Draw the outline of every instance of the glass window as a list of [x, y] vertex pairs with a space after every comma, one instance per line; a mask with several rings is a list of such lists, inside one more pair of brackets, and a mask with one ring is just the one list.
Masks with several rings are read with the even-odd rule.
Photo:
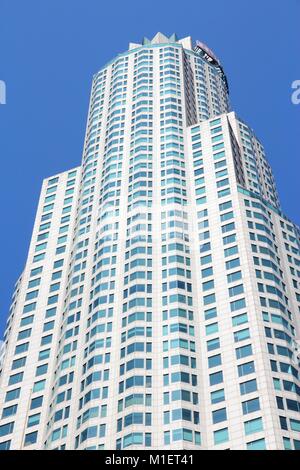
[[238, 326], [240, 325], [248, 322], [248, 318], [247, 313], [246, 313], [239, 315], [232, 318], [232, 325], [234, 326]]
[[262, 418], [258, 418], [253, 420], [247, 421], [244, 424], [245, 434], [247, 435], [255, 433], [261, 431], [263, 431], [263, 425]]
[[250, 330], [248, 329], [243, 329], [245, 330], [240, 330], [236, 332], [234, 332], [234, 341], [237, 342], [245, 340], [250, 338]]
[[217, 354], [219, 355], [212, 356], [208, 358], [208, 364], [209, 368], [218, 366], [222, 364], [221, 358], [221, 354]]
[[251, 344], [249, 345], [243, 346], [236, 349], [236, 358], [239, 359], [252, 355], [252, 348]]
[[25, 446], [31, 445], [37, 442], [37, 436], [38, 432], [37, 431], [25, 435], [24, 447]]
[[23, 378], [23, 372], [21, 372], [10, 376], [9, 380], [8, 385], [12, 385], [17, 383], [22, 382]]
[[238, 371], [239, 377], [250, 374], [255, 372], [255, 366], [254, 361], [250, 361], [252, 362], [245, 363], [238, 366]]
[[9, 440], [7, 441], [1, 442], [0, 445], [0, 450], [9, 450], [10, 448], [11, 441]]
[[229, 439], [229, 437], [228, 428], [224, 428], [216, 431], [214, 431], [214, 443], [215, 445], [223, 443], [228, 441]]
[[218, 323], [215, 323], [208, 325], [205, 327], [206, 331], [206, 335], [208, 335], [218, 332]]
[[241, 395], [247, 394], [257, 390], [257, 384], [256, 379], [252, 379], [254, 380], [247, 381], [240, 384], [240, 391]]
[[37, 392], [43, 390], [44, 390], [45, 386], [46, 380], [42, 380], [34, 383], [33, 392]]
[[220, 342], [219, 338], [214, 338], [216, 339], [213, 339], [209, 341], [207, 341], [207, 350], [210, 351], [217, 349], [220, 347]]
[[5, 402], [6, 402], [19, 398], [21, 389], [19, 388], [11, 390], [6, 393]]
[[36, 414], [35, 414], [28, 417], [27, 427], [31, 427], [39, 424], [40, 420], [40, 413]]
[[230, 303], [231, 310], [232, 312], [246, 307], [246, 304], [245, 299], [241, 299], [234, 301]]
[[10, 422], [0, 426], [0, 437], [5, 436], [13, 432], [14, 426], [14, 422]]
[[227, 419], [227, 415], [226, 408], [221, 408], [223, 409], [216, 410], [212, 412], [212, 418], [213, 424], [214, 424], [228, 420]]
[[40, 407], [42, 404], [43, 400], [43, 396], [38, 396], [40, 397], [33, 398], [31, 401], [30, 409], [34, 409]]
[[210, 385], [215, 385], [223, 382], [223, 375], [222, 371], [212, 374], [210, 374], [209, 377]]
[[225, 400], [225, 394], [224, 389], [222, 389], [212, 392], [211, 393], [211, 403], [214, 404], [221, 402]]
[[242, 403], [243, 414], [247, 414], [260, 410], [260, 405], [259, 398], [254, 398], [256, 399], [249, 400]]
[[291, 419], [290, 418], [290, 422], [291, 430], [294, 431], [300, 432], [300, 422], [299, 420]]
[[264, 439], [261, 439], [247, 443], [247, 450], [265, 450], [266, 448], [265, 441]]
[[17, 405], [13, 405], [5, 408], [3, 408], [2, 415], [2, 419], [11, 416], [15, 415], [17, 411]]

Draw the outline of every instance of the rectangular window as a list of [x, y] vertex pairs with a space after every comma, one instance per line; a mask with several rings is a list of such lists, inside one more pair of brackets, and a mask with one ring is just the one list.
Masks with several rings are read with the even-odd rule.
[[14, 428], [14, 422], [10, 422], [0, 426], [0, 437], [2, 437], [12, 433]]
[[206, 335], [214, 334], [214, 333], [218, 332], [218, 323], [214, 323], [209, 325], [208, 324], [205, 328], [206, 332]]
[[242, 406], [243, 414], [249, 414], [260, 410], [260, 405], [259, 398], [254, 398], [256, 399], [249, 400], [242, 403]]
[[213, 424], [218, 424], [216, 423], [222, 422], [227, 420], [227, 415], [226, 408], [221, 408], [223, 409], [216, 410], [212, 412], [212, 420]]
[[250, 362], [242, 364], [238, 366], [238, 373], [239, 377], [250, 374], [255, 372], [255, 366], [254, 361], [250, 361]]
[[15, 389], [14, 389], [7, 392], [5, 398], [5, 402], [11, 401], [19, 398], [21, 389], [19, 388]]
[[11, 385], [22, 382], [23, 378], [23, 372], [21, 372], [10, 376], [9, 380], [8, 385]]
[[265, 450], [266, 448], [265, 441], [264, 439], [261, 439], [247, 443], [247, 450]]
[[227, 257], [234, 256], [232, 255], [238, 254], [238, 246], [234, 246], [229, 248], [228, 248], [224, 250], [224, 256]]
[[293, 431], [300, 432], [300, 422], [299, 420], [291, 419], [290, 418], [290, 422], [291, 430]]
[[246, 307], [246, 303], [244, 298], [242, 299], [241, 299], [234, 301], [230, 303], [230, 307], [232, 312], [235, 311], [239, 310]]
[[30, 427], [38, 425], [40, 421], [40, 413], [36, 414], [35, 414], [28, 417], [27, 427]]
[[225, 394], [224, 389], [222, 389], [212, 392], [211, 393], [211, 402], [212, 404], [216, 404], [220, 402], [225, 401]]
[[213, 339], [209, 341], [207, 341], [207, 350], [210, 351], [217, 349], [220, 347], [220, 342], [219, 338], [214, 338], [216, 339]]
[[224, 428], [216, 431], [214, 431], [214, 444], [216, 445], [221, 444], [228, 441], [229, 439], [229, 437], [228, 428]]
[[44, 390], [45, 386], [46, 380], [42, 380], [34, 383], [33, 392], [36, 392]]
[[233, 269], [240, 266], [240, 262], [239, 258], [236, 258], [232, 260], [226, 262], [226, 270]]
[[248, 356], [252, 355], [252, 346], [250, 345], [245, 345], [247, 346], [243, 346], [236, 349], [236, 357], [237, 359], [241, 359]]
[[17, 411], [17, 405], [14, 405], [4, 408], [3, 409], [2, 415], [2, 419], [15, 415]]
[[262, 418], [258, 418], [253, 420], [247, 421], [244, 424], [245, 434], [247, 435], [262, 431], [263, 431], [263, 425]]
[[217, 355], [212, 356], [208, 358], [208, 367], [210, 368], [218, 366], [222, 364], [221, 358], [221, 354], [217, 354]]
[[228, 289], [229, 293], [229, 295], [230, 297], [242, 294], [244, 292], [244, 288], [242, 284], [236, 286], [234, 286]]
[[223, 375], [222, 371], [212, 374], [210, 374], [209, 376], [210, 386], [215, 385], [223, 382]]
[[247, 313], [246, 313], [239, 315], [232, 318], [232, 324], [234, 327], [248, 322], [248, 318]]
[[252, 379], [254, 380], [247, 381], [240, 384], [240, 391], [241, 395], [245, 395], [246, 394], [251, 393], [257, 390], [257, 384], [256, 379]]
[[234, 332], [234, 341], [237, 342], [243, 341], [250, 338], [250, 330], [248, 329], [245, 329]]
[[205, 320], [209, 320], [213, 318], [217, 317], [217, 311], [215, 307], [204, 311], [204, 314]]
[[32, 445], [32, 444], [36, 443], [37, 439], [38, 432], [37, 431], [25, 435], [24, 446]]

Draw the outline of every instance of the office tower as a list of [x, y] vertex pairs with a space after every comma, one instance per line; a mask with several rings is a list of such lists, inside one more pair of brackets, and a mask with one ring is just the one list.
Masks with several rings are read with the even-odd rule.
[[269, 449], [300, 449], [299, 376], [297, 341], [299, 334], [300, 276], [299, 228], [282, 213], [273, 177], [262, 146], [250, 127], [230, 110], [227, 80], [219, 60], [204, 44], [159, 33], [151, 40], [145, 39], [142, 44], [130, 44], [128, 51], [117, 56], [93, 77], [82, 166], [44, 180], [26, 266], [16, 285], [5, 333], [2, 356], [0, 447], [7, 449]]

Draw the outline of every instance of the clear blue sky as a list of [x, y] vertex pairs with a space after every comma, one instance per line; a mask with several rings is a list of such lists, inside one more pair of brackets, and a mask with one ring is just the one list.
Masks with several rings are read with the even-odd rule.
[[7, 104], [0, 106], [1, 203], [0, 336], [4, 326], [14, 283], [22, 269], [25, 261], [41, 184], [43, 178], [80, 164], [92, 74], [118, 53], [127, 50], [129, 41], [138, 42], [145, 36], [152, 38], [158, 30], [168, 35], [176, 32], [180, 38], [189, 35], [208, 44], [221, 59], [229, 80], [232, 108], [253, 127], [264, 144], [276, 178], [283, 208], [291, 218], [300, 224], [299, 205], [299, 123], [300, 107], [291, 104], [291, 83], [300, 77], [299, 52], [299, 36], [300, 0], [275, 1], [265, 0], [195, 0], [183, 1], [169, 0], [135, 1], [65, 0], [0, 0], [0, 80], [5, 80], [7, 87]]

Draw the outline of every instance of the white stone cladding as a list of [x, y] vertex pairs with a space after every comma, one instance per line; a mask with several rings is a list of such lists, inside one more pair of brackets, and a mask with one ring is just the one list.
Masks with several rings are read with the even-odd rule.
[[273, 175], [262, 146], [251, 128], [230, 111], [227, 80], [220, 62], [206, 46], [189, 38], [179, 39], [158, 33], [152, 40], [144, 39], [143, 44], [131, 43], [128, 51], [120, 54], [94, 76], [81, 166], [44, 180], [25, 268], [16, 285], [0, 355], [0, 449], [285, 449], [300, 449], [299, 363], [297, 348], [299, 337], [299, 278], [300, 274], [299, 229], [281, 211]]

